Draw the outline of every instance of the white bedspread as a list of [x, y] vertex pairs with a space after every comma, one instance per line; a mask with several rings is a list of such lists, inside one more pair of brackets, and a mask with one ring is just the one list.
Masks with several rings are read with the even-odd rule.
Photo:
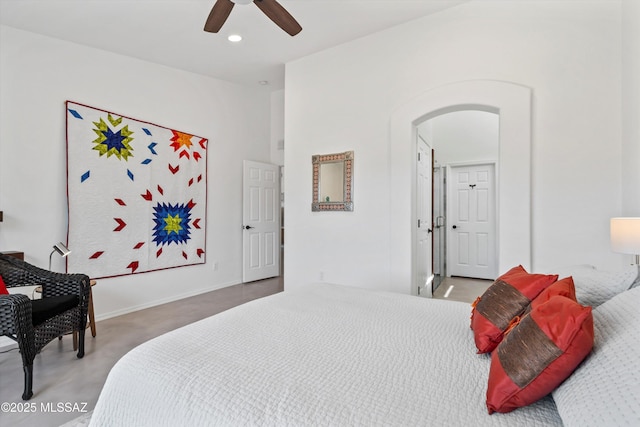
[[302, 291], [286, 292], [251, 302], [156, 338], [132, 350], [115, 365], [107, 380], [92, 417], [91, 426], [202, 426], [264, 425], [283, 426], [323, 425], [330, 426], [547, 426], [562, 425], [551, 397], [508, 414], [488, 415], [484, 401], [490, 361], [489, 356], [476, 354], [469, 318], [471, 309], [468, 304], [322, 284], [317, 284]]

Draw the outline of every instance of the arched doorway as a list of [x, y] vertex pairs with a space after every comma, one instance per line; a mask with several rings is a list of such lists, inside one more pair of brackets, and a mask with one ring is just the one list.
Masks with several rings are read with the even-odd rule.
[[[426, 258], [420, 254], [420, 234], [418, 239], [416, 280], [420, 283], [433, 284], [426, 292], [430, 296], [447, 277], [455, 276], [476, 279], [494, 279], [497, 275], [497, 238], [496, 195], [497, 183], [495, 169], [499, 156], [499, 114], [495, 112], [472, 110], [462, 110], [431, 116], [417, 125], [418, 137], [431, 147], [433, 155], [433, 166], [428, 170], [433, 184], [425, 191], [417, 188], [417, 198], [428, 197], [432, 203], [427, 215], [430, 224], [432, 256]], [[431, 270], [433, 279], [423, 280], [425, 270]], [[418, 218], [424, 217], [418, 201]]]
[[495, 112], [500, 115], [500, 142], [498, 172], [500, 182], [497, 194], [498, 202], [498, 270], [502, 272], [510, 266], [521, 264], [526, 268], [531, 267], [531, 90], [523, 86], [507, 82], [484, 80], [475, 80], [450, 84], [432, 89], [404, 104], [392, 114], [390, 128], [390, 243], [390, 280], [399, 292], [417, 294], [415, 267], [415, 237], [412, 226], [415, 222], [416, 176], [414, 143], [416, 134], [416, 125], [431, 116], [447, 112], [471, 109]]

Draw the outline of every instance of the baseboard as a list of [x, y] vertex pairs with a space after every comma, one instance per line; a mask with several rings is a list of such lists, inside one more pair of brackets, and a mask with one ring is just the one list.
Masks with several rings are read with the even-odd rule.
[[99, 315], [95, 317], [96, 322], [127, 314], [141, 310], [176, 301], [194, 296], [199, 295], [243, 283], [240, 281], [234, 281], [221, 284], [211, 287], [201, 288], [175, 296], [165, 298], [147, 302], [145, 303], [119, 310], [117, 310]]

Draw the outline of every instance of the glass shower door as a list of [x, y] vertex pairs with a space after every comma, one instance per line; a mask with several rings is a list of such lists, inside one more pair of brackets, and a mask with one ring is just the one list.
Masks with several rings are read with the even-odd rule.
[[434, 183], [433, 206], [434, 227], [433, 240], [433, 260], [434, 276], [433, 289], [434, 293], [446, 276], [446, 219], [446, 185], [446, 167], [435, 166], [433, 171]]

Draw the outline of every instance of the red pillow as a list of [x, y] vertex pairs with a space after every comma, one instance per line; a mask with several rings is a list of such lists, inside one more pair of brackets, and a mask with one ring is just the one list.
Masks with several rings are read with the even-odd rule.
[[529, 274], [521, 265], [513, 268], [495, 280], [485, 293], [474, 302], [471, 318], [471, 327], [474, 332], [475, 343], [479, 353], [491, 352], [501, 341], [504, 333], [515, 318], [523, 314], [530, 303], [539, 293], [557, 280], [558, 275]]
[[6, 294], [10, 294], [9, 293], [3, 280], [1, 274], [0, 277], [0, 295]]
[[9, 290], [8, 292], [7, 287], [4, 283], [4, 280], [2, 280], [2, 276], [0, 276], [0, 295], [9, 295]]
[[525, 316], [504, 338], [492, 355], [487, 392], [487, 407], [490, 414], [497, 412], [508, 412], [535, 402], [550, 393], [568, 377], [591, 351], [594, 339], [592, 309], [563, 296], [553, 296], [547, 301], [534, 307], [529, 315]]
[[567, 277], [552, 284], [540, 293], [531, 303], [530, 308], [532, 309], [546, 302], [554, 296], [563, 296], [577, 302], [575, 287], [572, 277]]

